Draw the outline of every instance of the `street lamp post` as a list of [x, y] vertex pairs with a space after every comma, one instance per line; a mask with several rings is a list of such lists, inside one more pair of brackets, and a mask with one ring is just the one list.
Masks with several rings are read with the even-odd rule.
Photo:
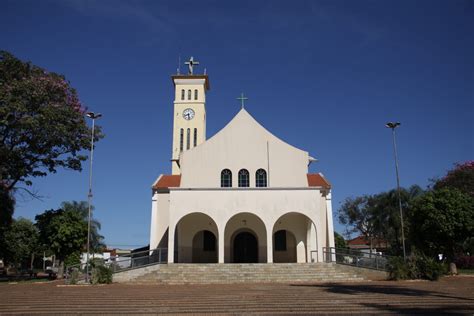
[[406, 261], [406, 253], [405, 244], [404, 229], [403, 212], [402, 208], [401, 195], [400, 186], [399, 175], [398, 160], [396, 143], [395, 136], [395, 129], [402, 124], [399, 122], [388, 122], [385, 127], [392, 129], [394, 154], [395, 164], [396, 173], [397, 187], [398, 196], [399, 208], [401, 224], [401, 233], [402, 241], [403, 253], [404, 261]]
[[92, 119], [91, 145], [90, 154], [90, 170], [89, 181], [88, 204], [88, 224], [87, 243], [87, 247], [86, 270], [86, 282], [89, 282], [89, 267], [90, 245], [90, 240], [91, 218], [92, 192], [92, 174], [93, 160], [94, 142], [95, 124], [95, 120], [103, 116], [99, 113], [89, 112], [85, 115]]

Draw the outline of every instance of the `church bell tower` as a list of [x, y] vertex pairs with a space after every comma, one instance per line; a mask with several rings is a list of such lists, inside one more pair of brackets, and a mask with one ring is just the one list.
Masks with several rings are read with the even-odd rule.
[[181, 75], [178, 67], [178, 73], [172, 76], [175, 89], [175, 93], [173, 118], [173, 137], [172, 160], [172, 174], [176, 175], [180, 174], [180, 170], [179, 159], [182, 152], [193, 148], [206, 140], [206, 110], [205, 106], [206, 100], [206, 92], [210, 89], [208, 76], [205, 74], [194, 74], [194, 67], [200, 63], [191, 58], [185, 63], [188, 67], [188, 74]]

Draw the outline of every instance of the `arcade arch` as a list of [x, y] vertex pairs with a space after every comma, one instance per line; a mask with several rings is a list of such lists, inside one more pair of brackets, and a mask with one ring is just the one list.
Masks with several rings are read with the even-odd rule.
[[214, 220], [206, 214], [197, 212], [186, 215], [179, 220], [176, 226], [174, 244], [174, 263], [217, 263], [218, 245], [218, 237], [219, 235], [218, 228]]

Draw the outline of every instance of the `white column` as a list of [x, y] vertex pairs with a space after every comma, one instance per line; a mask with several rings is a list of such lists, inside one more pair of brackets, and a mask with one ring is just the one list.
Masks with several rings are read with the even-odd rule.
[[[326, 244], [328, 248], [335, 247], [334, 234], [333, 218], [332, 207], [332, 200], [331, 191], [329, 190], [326, 196], [326, 200], [327, 220], [327, 233], [328, 239]], [[336, 261], [336, 257], [335, 254], [331, 256], [331, 261]]]
[[220, 227], [218, 227], [218, 263], [224, 263], [225, 253], [225, 238], [224, 228]]
[[170, 222], [168, 238], [168, 263], [174, 263], [174, 246], [175, 228], [175, 224]]
[[150, 236], [150, 249], [154, 249], [158, 246], [158, 242], [159, 243], [157, 234], [158, 218], [157, 211], [158, 213], [157, 207], [158, 193], [154, 192], [152, 198], [152, 208], [151, 215]]
[[267, 263], [273, 263], [273, 223], [268, 224], [268, 222], [266, 226], [267, 228]]

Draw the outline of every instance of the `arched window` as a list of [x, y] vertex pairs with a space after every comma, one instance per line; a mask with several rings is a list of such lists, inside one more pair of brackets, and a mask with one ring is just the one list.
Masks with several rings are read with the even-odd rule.
[[278, 230], [274, 235], [274, 239], [275, 251], [286, 251], [287, 249], [286, 234], [286, 230]]
[[182, 127], [180, 130], [180, 151], [183, 151], [184, 137], [184, 130]]
[[197, 128], [194, 128], [194, 147], [197, 146]]
[[194, 100], [198, 100], [198, 91], [196, 88], [194, 91]]
[[184, 100], [185, 98], [185, 91], [183, 88], [181, 91], [181, 100]]
[[216, 239], [215, 235], [211, 232], [207, 230], [204, 230], [203, 235], [203, 251], [216, 251]]
[[187, 140], [186, 140], [187, 142], [186, 147], [188, 151], [190, 148], [190, 128], [188, 128], [187, 131]]
[[238, 186], [241, 187], [249, 187], [249, 172], [245, 169], [241, 169], [238, 174]]
[[188, 90], [188, 100], [191, 100], [191, 90]]
[[221, 187], [232, 187], [232, 172], [228, 169], [223, 169], [221, 173]]
[[267, 187], [267, 174], [265, 170], [263, 169], [258, 169], [256, 172], [256, 187]]

